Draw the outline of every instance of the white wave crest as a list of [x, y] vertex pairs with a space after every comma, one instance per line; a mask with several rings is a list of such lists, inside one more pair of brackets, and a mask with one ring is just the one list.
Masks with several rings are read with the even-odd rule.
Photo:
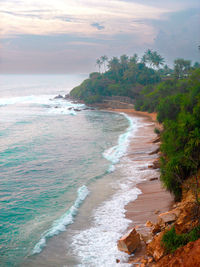
[[[126, 153], [129, 143], [130, 136], [134, 134], [134, 133], [137, 129], [138, 125], [137, 120], [137, 118], [132, 118], [128, 116], [128, 115], [124, 113], [119, 113], [122, 114], [129, 122], [129, 126], [126, 132], [120, 135], [118, 139], [118, 143], [117, 145], [110, 148], [103, 152], [103, 156], [109, 161], [112, 162], [113, 165], [119, 162], [120, 158]], [[112, 166], [110, 166], [108, 171], [114, 169]]]
[[88, 188], [84, 185], [78, 189], [77, 194], [78, 194], [77, 198], [74, 203], [71, 207], [72, 208], [68, 209], [66, 213], [62, 215], [59, 219], [53, 222], [52, 227], [42, 234], [41, 238], [34, 248], [32, 254], [36, 254], [41, 252], [42, 250], [46, 245], [46, 239], [53, 236], [58, 234], [61, 232], [66, 230], [66, 226], [73, 223], [74, 222], [74, 218], [76, 215], [80, 206], [86, 197], [88, 196], [89, 192]]

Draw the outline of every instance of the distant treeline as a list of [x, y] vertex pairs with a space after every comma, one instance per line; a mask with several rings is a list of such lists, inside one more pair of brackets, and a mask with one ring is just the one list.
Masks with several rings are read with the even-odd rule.
[[115, 57], [109, 60], [105, 55], [96, 61], [99, 68], [99, 72], [91, 73], [88, 79], [84, 81], [81, 85], [73, 89], [69, 94], [74, 98], [83, 100], [88, 104], [102, 101], [105, 96], [127, 96], [135, 100], [135, 109], [150, 112], [157, 111], [157, 120], [163, 124], [164, 129], [161, 135], [162, 142], [161, 149], [162, 153], [161, 162], [161, 179], [168, 190], [174, 193], [177, 199], [181, 197], [182, 189], [182, 184], [190, 175], [195, 175], [196, 180], [195, 189], [197, 194], [199, 181], [198, 172], [200, 165], [200, 65], [197, 61], [192, 67], [190, 60], [178, 59], [175, 60], [173, 70], [164, 64], [164, 59], [158, 53], [148, 49], [140, 60], [136, 54], [131, 57], [123, 55], [119, 58]]
[[169, 68], [167, 65], [164, 65], [165, 60], [156, 51], [147, 50], [144, 55], [140, 59], [136, 53], [131, 58], [124, 54], [120, 58], [114, 57], [112, 59], [108, 60], [107, 56], [103, 56], [96, 60], [96, 63], [99, 69], [99, 72], [95, 72], [90, 74], [89, 78], [84, 81], [81, 85], [74, 88], [70, 93], [73, 98], [84, 100], [86, 103], [91, 104], [97, 102], [101, 102], [105, 96], [127, 96], [131, 98], [136, 99], [145, 86], [154, 85], [158, 84], [160, 81], [175, 78], [180, 79], [187, 76], [192, 69], [200, 67], [200, 64], [196, 62], [192, 67], [190, 60], [178, 59], [174, 61], [174, 69]]

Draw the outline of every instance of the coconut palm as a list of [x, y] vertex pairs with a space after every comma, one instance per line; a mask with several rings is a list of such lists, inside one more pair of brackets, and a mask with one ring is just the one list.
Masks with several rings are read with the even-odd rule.
[[132, 63], [137, 64], [139, 59], [138, 55], [136, 53], [131, 57], [130, 58], [130, 63]]
[[120, 65], [119, 59], [116, 57], [114, 57], [110, 60], [109, 60], [108, 64], [109, 70], [113, 72], [118, 80], [119, 73]]
[[103, 56], [101, 56], [100, 59], [102, 63], [103, 65], [104, 63], [104, 71], [106, 71], [105, 61], [106, 63], [108, 61], [108, 57], [105, 55]]
[[123, 71], [123, 72], [127, 69], [128, 65], [128, 56], [124, 54], [125, 55], [120, 56], [120, 61]]
[[164, 58], [157, 53], [156, 51], [151, 51], [153, 50], [149, 49], [145, 52], [144, 56], [143, 56], [146, 61], [147, 62], [148, 62], [150, 66], [158, 68], [162, 65], [164, 64]]
[[96, 65], [97, 65], [99, 69], [99, 74], [100, 72], [102, 63], [101, 59], [97, 59], [96, 61]]

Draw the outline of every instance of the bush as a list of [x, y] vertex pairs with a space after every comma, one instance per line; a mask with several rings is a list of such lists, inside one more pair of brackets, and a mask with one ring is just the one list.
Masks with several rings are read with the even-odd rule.
[[154, 133], [157, 133], [155, 134], [160, 135], [161, 132], [160, 131], [158, 128], [154, 128]]
[[165, 248], [168, 253], [172, 253], [177, 249], [185, 245], [190, 242], [195, 241], [200, 238], [200, 226], [197, 226], [188, 233], [180, 234], [176, 234], [175, 228], [173, 227], [163, 235], [162, 242]]

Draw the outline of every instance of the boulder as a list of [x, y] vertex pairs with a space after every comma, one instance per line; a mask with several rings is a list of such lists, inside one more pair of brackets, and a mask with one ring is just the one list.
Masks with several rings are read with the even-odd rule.
[[118, 240], [118, 244], [117, 245], [119, 250], [125, 252], [129, 254], [132, 254], [139, 246], [140, 248], [141, 243], [140, 236], [135, 229], [134, 227], [130, 232], [125, 235]]
[[145, 232], [141, 234], [140, 235], [140, 239], [144, 241], [145, 244], [147, 244], [151, 242], [153, 238], [152, 233], [150, 232]]
[[157, 169], [160, 168], [160, 164], [159, 160], [155, 160], [153, 163], [153, 169]]
[[149, 181], [153, 181], [158, 180], [158, 177], [154, 177], [149, 179], [151, 180]]
[[162, 222], [166, 224], [166, 223], [170, 223], [174, 222], [177, 218], [176, 212], [175, 214], [173, 211], [169, 211], [171, 212], [167, 212], [159, 214], [159, 218]]
[[161, 234], [156, 235], [152, 241], [153, 242], [150, 242], [147, 246], [147, 254], [153, 257], [155, 261], [157, 261], [163, 257], [165, 252], [164, 247], [162, 245], [162, 238], [164, 234], [164, 232], [159, 233]]
[[153, 165], [149, 165], [148, 168], [156, 169], [160, 168], [160, 164], [159, 160], [155, 160], [152, 164]]
[[146, 222], [145, 226], [148, 227], [153, 227], [155, 225], [150, 221], [146, 221]]
[[155, 138], [152, 142], [153, 143], [157, 143], [161, 141], [160, 135], [159, 137]]
[[54, 99], [63, 99], [64, 97], [63, 96], [59, 94], [60, 95], [55, 96]]
[[157, 223], [153, 226], [152, 230], [152, 234], [154, 235], [160, 232], [164, 229], [164, 226], [161, 221]]
[[160, 152], [160, 147], [155, 150], [149, 153], [149, 155], [158, 154], [156, 153]]
[[189, 231], [194, 227], [198, 225], [198, 217], [200, 216], [195, 216], [195, 203], [189, 202], [183, 202], [182, 206], [181, 206], [175, 210], [180, 210], [180, 213], [174, 225], [175, 225], [175, 229], [177, 234], [185, 233]]

